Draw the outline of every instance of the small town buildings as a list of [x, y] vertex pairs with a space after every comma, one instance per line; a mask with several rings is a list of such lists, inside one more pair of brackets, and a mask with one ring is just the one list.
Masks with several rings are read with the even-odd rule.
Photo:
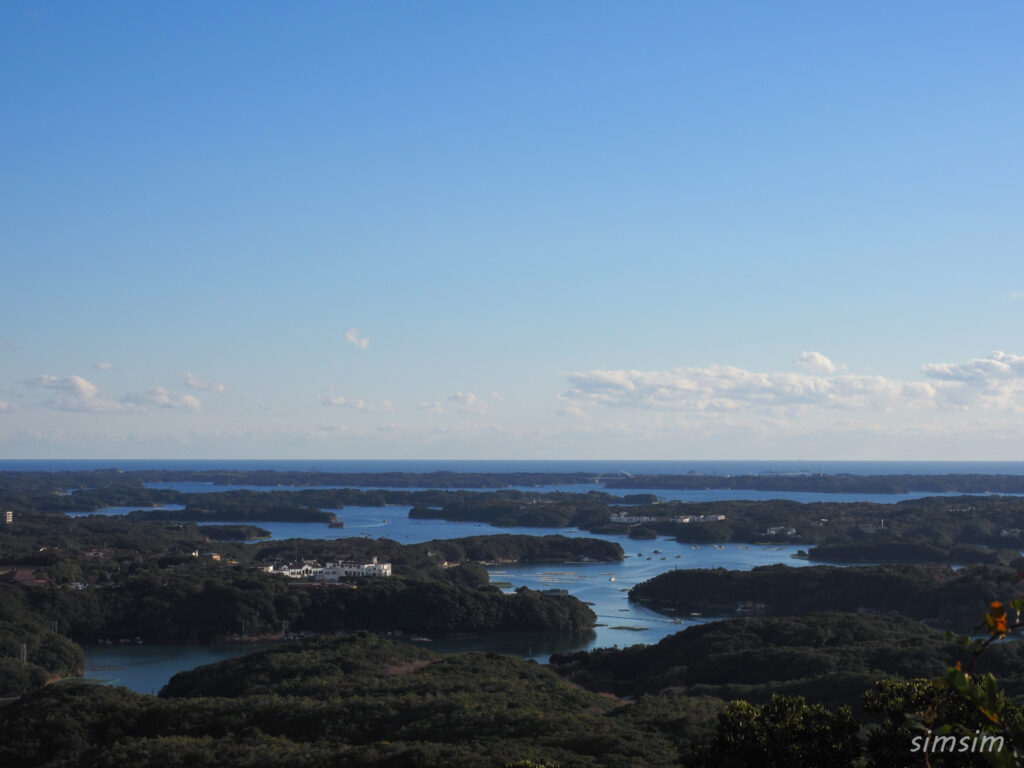
[[648, 515], [634, 515], [622, 513], [614, 513], [609, 518], [611, 523], [631, 523], [654, 522], [660, 519], [664, 520], [664, 518], [660, 518]]
[[723, 514], [703, 514], [701, 515], [693, 515], [674, 518], [674, 522], [684, 523], [686, 524], [698, 522], [713, 522], [724, 521], [727, 517]]
[[392, 563], [380, 563], [377, 557], [373, 557], [371, 562], [367, 563], [355, 562], [347, 562], [327, 563], [316, 579], [326, 581], [335, 581], [348, 578], [379, 577], [390, 577], [392, 573]]
[[39, 587], [50, 583], [50, 579], [40, 576], [37, 568], [13, 566], [8, 569], [0, 573], [0, 582], [26, 587]]
[[311, 561], [302, 561], [304, 562], [290, 564], [280, 563], [275, 563], [262, 568], [265, 572], [297, 579], [308, 579], [316, 577], [323, 571], [323, 567], [318, 563]]
[[641, 515], [621, 513], [613, 513], [608, 520], [613, 523], [633, 523], [656, 522], [666, 522], [686, 524], [692, 523], [725, 521], [726, 517], [724, 514], [707, 514], [670, 517], [647, 515]]
[[374, 557], [370, 562], [329, 562], [324, 565], [312, 561], [290, 564], [276, 563], [263, 567], [264, 572], [286, 576], [290, 578], [311, 580], [325, 582], [337, 582], [344, 579], [371, 577], [390, 577], [392, 573], [392, 563], [379, 562], [378, 558]]

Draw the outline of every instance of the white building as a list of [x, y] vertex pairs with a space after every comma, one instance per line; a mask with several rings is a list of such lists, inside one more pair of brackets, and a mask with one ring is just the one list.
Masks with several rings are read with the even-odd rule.
[[314, 562], [303, 562], [295, 564], [286, 564], [276, 563], [262, 568], [265, 572], [297, 579], [306, 578], [316, 578], [323, 571], [323, 567]]
[[657, 521], [659, 518], [653, 516], [643, 515], [633, 515], [622, 513], [615, 513], [610, 516], [610, 522], [615, 523], [629, 523], [652, 522]]
[[380, 577], [390, 577], [392, 573], [392, 564], [378, 562], [378, 558], [374, 557], [370, 563], [354, 562], [347, 562], [327, 563], [323, 569], [315, 578], [325, 581], [336, 581], [347, 578]]
[[663, 516], [641, 515], [633, 515], [625, 513], [613, 513], [610, 517], [610, 522], [615, 523], [671, 522], [687, 524], [697, 522], [709, 522], [724, 521], [726, 518], [724, 514], [710, 514], [679, 516], [669, 518]]

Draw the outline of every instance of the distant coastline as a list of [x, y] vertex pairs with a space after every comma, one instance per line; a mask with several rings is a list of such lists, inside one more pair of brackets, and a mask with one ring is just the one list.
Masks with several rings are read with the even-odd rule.
[[247, 471], [270, 470], [285, 472], [383, 473], [387, 472], [422, 473], [442, 471], [482, 473], [503, 473], [524, 472], [561, 474], [578, 472], [599, 474], [625, 471], [632, 474], [661, 475], [684, 475], [690, 472], [705, 475], [759, 475], [773, 473], [785, 473], [873, 475], [1024, 474], [1024, 461], [828, 461], [807, 459], [775, 460], [475, 460], [453, 459], [449, 460], [305, 459], [300, 460], [282, 459], [0, 459], [0, 472], [21, 471], [87, 471], [100, 469], [201, 471], [220, 470]]

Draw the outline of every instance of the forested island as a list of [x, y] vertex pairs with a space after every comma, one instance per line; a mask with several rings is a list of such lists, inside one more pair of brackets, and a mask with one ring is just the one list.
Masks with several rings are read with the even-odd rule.
[[267, 539], [271, 537], [271, 533], [265, 529], [250, 525], [209, 524], [199, 526], [200, 534], [212, 540], [225, 541], [251, 541], [261, 539]]
[[631, 588], [629, 598], [655, 610], [680, 615], [699, 612], [709, 615], [727, 615], [751, 613], [779, 616], [799, 616], [810, 612], [826, 610], [895, 615], [926, 622], [938, 628], [969, 632], [979, 624], [979, 609], [996, 600], [1009, 603], [1021, 590], [1019, 568], [976, 565], [955, 570], [947, 566], [906, 565], [833, 567], [829, 566], [794, 567], [774, 565], [743, 571], [719, 569], [681, 569], [666, 572]]
[[[429, 768], [463, 765], [503, 768], [634, 766], [712, 768], [758, 765], [822, 768], [911, 766], [909, 715], [928, 707], [972, 734], [991, 734], [994, 726], [948, 689], [918, 677], [938, 673], [962, 651], [917, 624], [866, 617], [820, 614], [803, 619], [747, 620], [692, 628], [647, 648], [598, 651], [554, 659], [551, 667], [490, 653], [443, 656], [366, 634], [314, 639], [215, 664], [175, 676], [156, 697], [95, 685], [57, 684], [0, 708], [0, 764], [14, 768], [56, 768], [71, 765], [147, 768], [287, 765], [298, 768], [414, 765]], [[1020, 650], [994, 654], [988, 667], [1009, 678], [1024, 672]], [[978, 755], [932, 756], [932, 766], [979, 765]], [[780, 692], [802, 691], [835, 707]], [[911, 677], [909, 682], [876, 679], [895, 675]]]
[[687, 473], [670, 475], [629, 475], [619, 472], [598, 474], [585, 472], [461, 472], [441, 471], [425, 473], [393, 472], [334, 472], [255, 470], [133, 470], [108, 469], [83, 471], [18, 471], [2, 473], [4, 487], [26, 493], [59, 489], [92, 489], [110, 487], [145, 489], [145, 484], [206, 483], [215, 486], [255, 486], [269, 490], [274, 488], [433, 489], [500, 490], [514, 486], [524, 488], [558, 485], [579, 485], [581, 494], [591, 489], [628, 490], [632, 489], [695, 490], [715, 489], [831, 493], [902, 494], [915, 492], [953, 494], [1024, 493], [1024, 475], [967, 473], [926, 475], [922, 474], [871, 475], [813, 473], [809, 472], [732, 475]]
[[[190, 522], [150, 522], [122, 516], [59, 517], [25, 514], [14, 525], [0, 526], [0, 658], [0, 694], [20, 693], [82, 669], [82, 653], [75, 643], [115, 642], [172, 643], [236, 639], [276, 638], [296, 634], [364, 630], [435, 636], [516, 631], [576, 631], [594, 626], [594, 613], [577, 598], [522, 589], [508, 595], [491, 585], [483, 562], [614, 562], [623, 559], [622, 547], [606, 540], [558, 536], [481, 536], [405, 545], [392, 541], [352, 537], [330, 540], [287, 539], [246, 544], [213, 540], [222, 533]], [[278, 561], [368, 561], [374, 556], [393, 564], [394, 577], [335, 586], [318, 585], [263, 572], [262, 567]], [[26, 663], [20, 663], [24, 643]]]
[[[584, 766], [613, 765], [745, 765], [769, 743], [815, 743], [822, 767], [851, 766], [860, 758], [884, 767], [906, 751], [905, 714], [941, 706], [966, 727], [985, 729], [985, 722], [950, 691], [913, 678], [937, 676], [969, 652], [918, 622], [970, 630], [990, 601], [1016, 598], [1018, 550], [1024, 541], [1024, 501], [1002, 496], [931, 497], [886, 505], [861, 502], [665, 502], [646, 492], [622, 498], [580, 483], [583, 493], [454, 489], [455, 482], [387, 488], [321, 488], [258, 491], [235, 489], [199, 494], [145, 486], [134, 473], [0, 474], [0, 508], [13, 510], [14, 523], [0, 527], [0, 693], [21, 698], [0, 710], [0, 727], [17, 735], [0, 745], [3, 765], [262, 765], [267, 763], [361, 765], [505, 765], [516, 759]], [[737, 541], [806, 544], [803, 557], [834, 562], [983, 563], [960, 569], [919, 565], [671, 571], [632, 589], [630, 597], [667, 614], [765, 613], [692, 627], [651, 645], [552, 656], [550, 668], [489, 653], [442, 657], [379, 637], [587, 630], [598, 619], [587, 605], [556, 590], [503, 592], [491, 584], [484, 563], [620, 562], [625, 552], [615, 541], [585, 537], [488, 535], [410, 544], [364, 538], [266, 540], [260, 522], [336, 523], [339, 508], [393, 504], [411, 507], [410, 517], [587, 530], [630, 538], [670, 537], [697, 544]], [[305, 637], [314, 639], [180, 675], [157, 698], [59, 681], [82, 671], [80, 642], [184, 643]], [[393, 565], [393, 576], [328, 585], [264, 572], [269, 563], [367, 562], [374, 556]], [[1024, 695], [1024, 646], [1004, 644], [978, 667], [998, 674], [1012, 695]], [[66, 516], [110, 506], [137, 508], [126, 515]], [[230, 474], [202, 481], [235, 486], [255, 479]]]
[[[811, 701], [834, 707], [845, 705], [859, 708], [864, 693], [880, 679], [938, 676], [958, 661], [968, 662], [971, 654], [943, 634], [904, 617], [863, 615], [837, 612], [818, 612], [796, 617], [762, 617], [734, 618], [698, 625], [669, 636], [656, 644], [619, 649], [601, 649], [551, 656], [551, 667], [562, 676], [591, 690], [611, 692], [624, 697], [668, 692], [765, 703], [775, 693], [804, 696]], [[1002, 679], [1015, 695], [1024, 694], [1024, 643], [1006, 642], [995, 652], [984, 656], [978, 672], [992, 672]], [[976, 612], [983, 615], [986, 605], [976, 602]]]
[[1004, 564], [1017, 557], [1024, 544], [1024, 499], [1008, 496], [960, 497], [928, 497], [891, 504], [856, 502], [731, 501], [638, 503], [625, 507], [610, 504], [603, 494], [523, 494], [519, 492], [503, 491], [464, 496], [439, 508], [422, 506], [411, 509], [411, 518], [485, 522], [497, 526], [577, 527], [592, 532], [646, 538], [669, 536], [686, 543], [762, 542], [807, 545], [806, 558], [831, 562], [931, 562], [955, 564], [979, 563]]
[[830, 474], [809, 471], [785, 473], [769, 472], [744, 475], [703, 474], [695, 471], [669, 475], [628, 475], [622, 472], [465, 472], [439, 471], [423, 473], [405, 472], [348, 472], [249, 470], [131, 470], [109, 469], [56, 472], [26, 471], [4, 473], [25, 486], [48, 487], [55, 481], [65, 488], [85, 488], [110, 483], [141, 488], [145, 483], [193, 482], [222, 486], [302, 487], [503, 489], [510, 486], [531, 487], [554, 485], [575, 485], [622, 489], [702, 490], [711, 488], [798, 492], [897, 494], [913, 492], [973, 494], [986, 493], [1024, 493], [1024, 475], [974, 473], [863, 475], [846, 473]]
[[[623, 498], [597, 489], [582, 493], [524, 491], [511, 489], [487, 491], [332, 488], [257, 491], [236, 489], [213, 493], [182, 493], [175, 490], [143, 487], [143, 479], [163, 474], [102, 471], [74, 473], [0, 473], [0, 500], [17, 514], [60, 515], [112, 506], [139, 507], [127, 516], [136, 521], [261, 523], [275, 521], [338, 524], [337, 510], [350, 506], [408, 505], [410, 518], [481, 522], [500, 527], [517, 526], [576, 528], [596, 533], [648, 538], [667, 535], [691, 543], [754, 542], [805, 544], [809, 559], [832, 562], [899, 562], [1006, 563], [1009, 551], [1024, 548], [1024, 499], [1012, 496], [927, 497], [886, 504], [863, 502], [726, 501], [700, 502], [660, 501], [651, 494], [631, 494]], [[199, 473], [203, 477], [240, 480], [236, 473]], [[802, 479], [773, 476], [777, 482]], [[189, 477], [191, 473], [172, 473], [173, 478]], [[962, 478], [1001, 478], [1005, 476], [966, 476]]]
[[753, 475], [704, 475], [692, 473], [681, 475], [641, 475], [608, 477], [601, 482], [607, 489], [705, 490], [712, 489], [831, 493], [902, 494], [914, 492], [959, 494], [1024, 493], [1024, 475], [978, 474], [953, 474], [933, 475], [915, 474], [879, 475], [829, 474], [804, 472], [800, 473], [769, 473]]

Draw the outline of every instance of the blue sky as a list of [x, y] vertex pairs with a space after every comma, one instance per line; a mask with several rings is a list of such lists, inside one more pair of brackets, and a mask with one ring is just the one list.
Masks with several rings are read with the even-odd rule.
[[1023, 459], [1024, 455], [1024, 277], [1020, 273], [1024, 201], [1024, 59], [1019, 44], [1024, 8], [1019, 2], [795, 3], [138, 3], [15, 2], [0, 7], [0, 267], [0, 457]]

